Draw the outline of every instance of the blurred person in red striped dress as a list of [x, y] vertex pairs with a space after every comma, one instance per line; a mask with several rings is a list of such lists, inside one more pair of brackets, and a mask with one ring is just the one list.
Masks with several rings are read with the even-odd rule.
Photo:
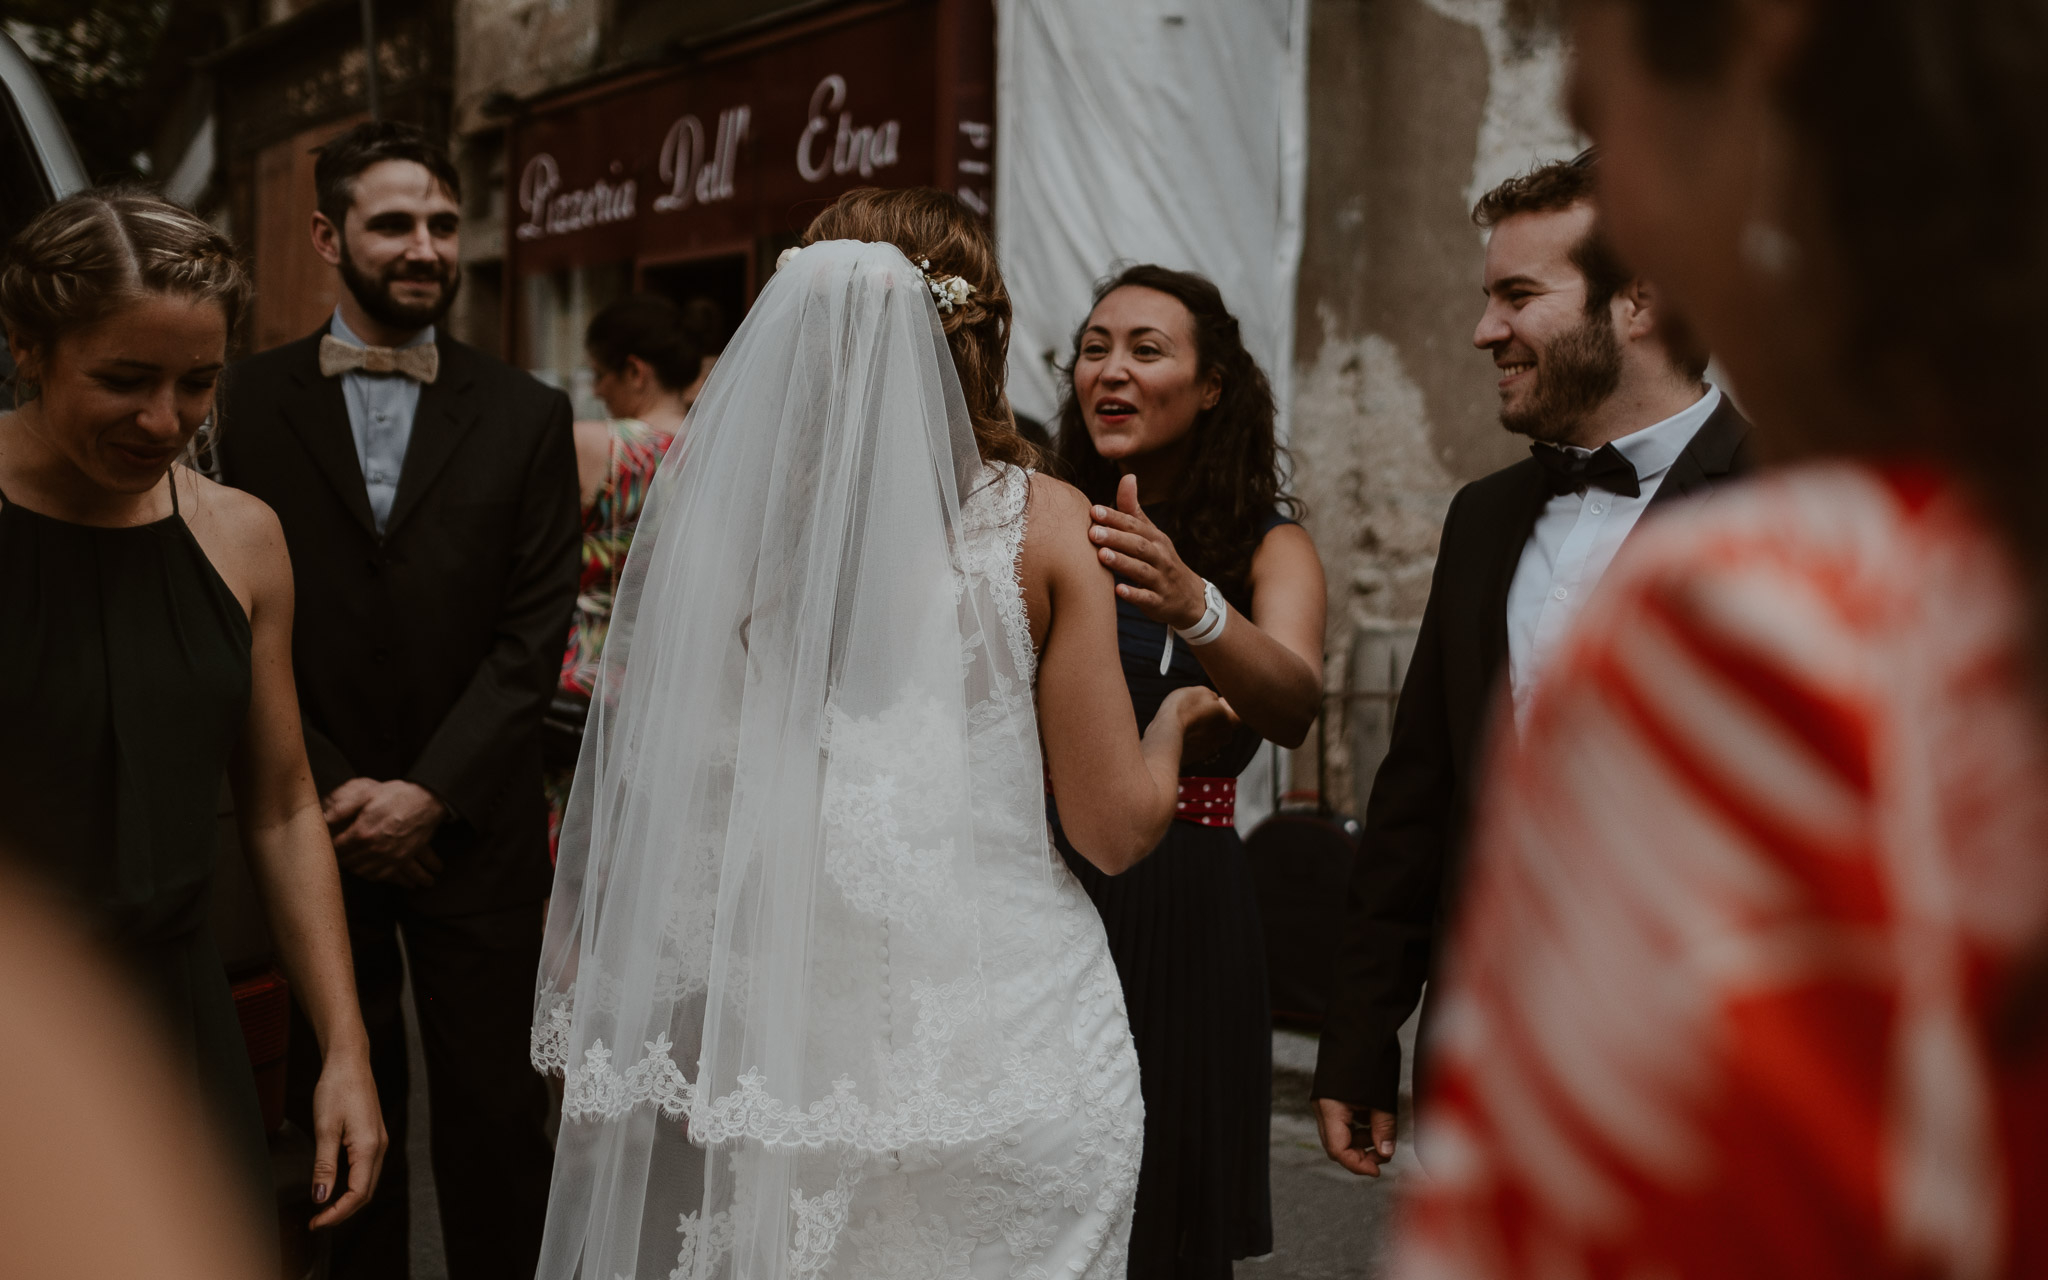
[[2001, 1277], [2047, 1270], [2048, 1108], [2042, 941], [2048, 934], [2048, 666], [2048, 433], [2041, 428], [2035, 368], [2048, 333], [2048, 147], [2037, 124], [2039, 87], [2048, 76], [2048, 5], [2038, 0], [1577, 0], [1573, 114], [1603, 149], [1602, 214], [1623, 256], [1666, 287], [1718, 353], [1780, 471], [1649, 532], [1623, 555], [1494, 767], [1478, 830], [1472, 891], [1447, 985], [1430, 1110], [1428, 1179], [1409, 1206], [1397, 1273], [1407, 1277]]

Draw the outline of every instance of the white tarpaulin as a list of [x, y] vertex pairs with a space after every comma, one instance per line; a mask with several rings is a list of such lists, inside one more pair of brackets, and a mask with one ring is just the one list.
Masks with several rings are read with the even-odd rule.
[[[1218, 284], [1275, 391], [1283, 439], [1290, 405], [1296, 272], [1300, 258], [1305, 160], [1308, 0], [998, 0], [996, 231], [1014, 312], [1008, 392], [1016, 409], [1054, 426], [1060, 390], [1057, 368], [1071, 358], [1071, 336], [1085, 317], [1096, 282], [1126, 263], [1148, 262], [1202, 272]], [[1239, 782], [1238, 826], [1247, 831], [1270, 810], [1272, 752], [1264, 750]]]
[[1015, 314], [1008, 386], [1017, 410], [1051, 423], [1060, 393], [1054, 364], [1069, 360], [1072, 334], [1085, 316], [1095, 283], [1123, 263], [1148, 262], [1201, 272], [1217, 282], [1275, 390], [1284, 424], [1291, 380], [1295, 279], [1300, 251], [1305, 132], [1307, 0], [998, 0], [996, 229]]

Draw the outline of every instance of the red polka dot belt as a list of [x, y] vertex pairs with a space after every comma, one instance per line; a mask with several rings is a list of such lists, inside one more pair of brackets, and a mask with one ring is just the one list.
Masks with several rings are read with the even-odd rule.
[[[1233, 777], [1183, 777], [1178, 778], [1178, 793], [1174, 818], [1204, 826], [1222, 828], [1234, 825], [1237, 779]], [[1048, 795], [1053, 794], [1049, 770], [1045, 774], [1045, 788]]]
[[1189, 777], [1180, 777], [1175, 819], [1210, 827], [1231, 827], [1234, 822], [1237, 778]]

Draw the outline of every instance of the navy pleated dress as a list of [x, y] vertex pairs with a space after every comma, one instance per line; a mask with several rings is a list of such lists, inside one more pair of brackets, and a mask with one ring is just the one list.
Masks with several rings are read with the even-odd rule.
[[[1144, 1150], [1130, 1246], [1129, 1280], [1229, 1278], [1232, 1260], [1272, 1252], [1269, 1168], [1271, 1024], [1262, 929], [1246, 851], [1234, 827], [1184, 819], [1173, 822], [1163, 842], [1138, 865], [1119, 876], [1106, 876], [1073, 849], [1055, 824], [1056, 844], [1100, 911], [1122, 983], [1139, 1061], [1145, 1112]], [[1120, 660], [1141, 730], [1172, 690], [1191, 685], [1213, 686], [1190, 647], [1177, 637], [1168, 673], [1158, 672], [1169, 629], [1118, 600]], [[1233, 779], [1251, 762], [1261, 744], [1257, 735], [1244, 728], [1224, 751], [1207, 760], [1182, 762], [1183, 779]], [[1200, 809], [1203, 783], [1183, 784], [1183, 796]], [[1274, 514], [1260, 534], [1290, 521]]]

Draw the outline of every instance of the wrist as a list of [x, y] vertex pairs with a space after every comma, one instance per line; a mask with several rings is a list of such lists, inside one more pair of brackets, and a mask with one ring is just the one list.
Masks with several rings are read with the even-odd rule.
[[1214, 583], [1204, 581], [1202, 594], [1203, 612], [1189, 625], [1175, 627], [1176, 631], [1185, 642], [1192, 646], [1206, 646], [1220, 638], [1227, 622], [1229, 606]]
[[418, 793], [416, 797], [421, 809], [436, 826], [445, 821], [452, 811], [448, 805], [436, 792], [420, 783], [407, 779], [404, 783]]
[[315, 1032], [323, 1068], [345, 1065], [361, 1065], [367, 1068], [370, 1056], [370, 1047], [366, 1030], [359, 1019], [342, 1019], [354, 1025], [337, 1028], [323, 1028]]

